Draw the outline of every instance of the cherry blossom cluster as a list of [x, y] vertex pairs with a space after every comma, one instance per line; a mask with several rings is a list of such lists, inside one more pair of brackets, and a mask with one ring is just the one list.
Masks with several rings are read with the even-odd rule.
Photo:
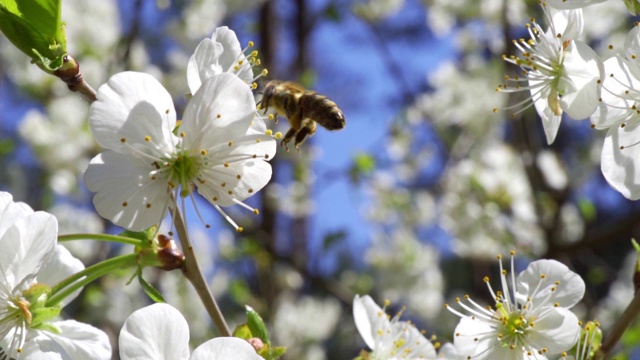
[[[515, 47], [520, 51], [520, 55], [504, 56], [504, 60], [520, 67], [520, 75], [506, 78], [505, 83], [499, 86], [498, 90], [506, 93], [524, 91], [531, 93], [528, 99], [511, 107], [516, 114], [533, 104], [542, 121], [548, 143], [554, 142], [564, 113], [574, 119], [590, 119], [592, 128], [606, 130], [601, 156], [601, 170], [611, 186], [626, 197], [633, 200], [640, 199], [640, 167], [637, 163], [640, 158], [640, 148], [636, 146], [640, 140], [640, 117], [637, 102], [640, 98], [636, 87], [640, 82], [640, 70], [637, 57], [640, 52], [640, 30], [637, 24], [629, 31], [623, 47], [609, 46], [612, 55], [605, 59], [600, 56], [587, 44], [581, 40], [584, 24], [581, 8], [602, 2], [603, 0], [540, 1], [547, 24], [546, 29], [534, 21], [527, 25], [530, 39], [513, 40]], [[634, 2], [625, 2], [630, 11], [635, 13]]]

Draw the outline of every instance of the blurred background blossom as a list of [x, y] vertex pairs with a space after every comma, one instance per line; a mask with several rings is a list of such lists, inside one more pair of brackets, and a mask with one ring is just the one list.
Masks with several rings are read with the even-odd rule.
[[[160, 0], [63, 0], [63, 13], [71, 55], [78, 59], [85, 79], [96, 89], [117, 71], [133, 70], [151, 73], [169, 90], [181, 115], [187, 102], [186, 64], [198, 43], [223, 25], [235, 30], [243, 47], [252, 40], [270, 79], [294, 80], [335, 100], [347, 118], [346, 128], [338, 133], [321, 129], [296, 152], [277, 151], [271, 184], [248, 202], [260, 210], [260, 217], [232, 207], [228, 212], [246, 230], [238, 235], [204, 202], [196, 200], [203, 219], [213, 227], [207, 230], [189, 204], [186, 216], [208, 281], [232, 327], [244, 321], [244, 304], [250, 305], [264, 317], [276, 344], [290, 347], [285, 359], [353, 359], [363, 347], [351, 318], [354, 294], [370, 294], [378, 304], [391, 300], [390, 315], [406, 306], [403, 317], [447, 343], [458, 320], [441, 306], [468, 292], [489, 305], [481, 275], [496, 276], [495, 255], [516, 249], [518, 271], [538, 257], [562, 261], [584, 278], [588, 289], [579, 310], [584, 319], [600, 319], [605, 331], [631, 297], [632, 237], [638, 238], [640, 207], [609, 188], [598, 166], [604, 133], [590, 128], [589, 121], [563, 120], [555, 143], [548, 147], [538, 118], [532, 108], [512, 118], [510, 111], [492, 112], [523, 100], [494, 91], [497, 85], [520, 70], [501, 61], [502, 54], [515, 54], [511, 40], [527, 37], [525, 24], [532, 16], [545, 23], [536, 2], [493, 0], [478, 1], [404, 0], [279, 0], [265, 1], [204, 0], [182, 1]], [[96, 215], [81, 177], [88, 161], [99, 151], [88, 131], [86, 121], [89, 103], [43, 72], [0, 35], [0, 188], [37, 209], [46, 209], [57, 216], [61, 233], [100, 232], [118, 233], [122, 230]], [[150, 302], [135, 281], [127, 285], [134, 271], [128, 269], [89, 285], [66, 312], [107, 332], [116, 346], [117, 334], [127, 316]], [[606, 47], [620, 48], [632, 24], [622, 0], [611, 0], [585, 8], [585, 40], [604, 58], [613, 54]], [[188, 319], [194, 346], [215, 335], [192, 288], [180, 275], [147, 269], [144, 276]], [[118, 254], [131, 253], [131, 248], [74, 240], [64, 245], [88, 265]], [[615, 358], [631, 359], [638, 354], [638, 339], [628, 335]], [[277, 132], [288, 129], [285, 118], [266, 125]]]

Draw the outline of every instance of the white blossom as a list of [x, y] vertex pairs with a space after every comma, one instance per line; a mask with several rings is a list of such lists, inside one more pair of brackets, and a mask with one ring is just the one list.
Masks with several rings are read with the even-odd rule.
[[60, 307], [68, 303], [79, 293], [80, 288], [58, 305], [47, 305], [51, 286], [71, 275], [84, 269], [82, 263], [71, 255], [64, 247], [57, 245], [57, 223], [55, 217], [45, 212], [34, 212], [27, 204], [13, 202], [10, 194], [0, 191], [0, 249], [0, 297], [0, 355], [7, 354], [11, 358], [34, 359], [58, 359], [69, 360], [102, 359], [111, 359], [111, 348], [107, 335], [97, 328], [72, 320], [59, 321], [55, 319], [60, 311]]
[[353, 314], [357, 329], [368, 347], [372, 350], [367, 359], [376, 360], [436, 359], [436, 352], [434, 347], [411, 322], [399, 321], [399, 314], [390, 319], [383, 308], [379, 307], [369, 295], [362, 296], [356, 295], [353, 305]]
[[190, 355], [189, 344], [189, 327], [185, 319], [180, 312], [170, 305], [159, 302], [136, 311], [127, 319], [120, 333], [119, 339], [120, 357], [124, 360], [254, 360], [263, 360], [261, 356], [257, 355], [253, 347], [246, 341], [238, 338], [228, 337], [221, 337], [212, 339], [200, 345]]
[[501, 291], [494, 291], [487, 276], [484, 281], [496, 302], [493, 307], [482, 307], [466, 295], [464, 300], [456, 299], [458, 306], [464, 310], [459, 311], [447, 306], [450, 311], [462, 318], [455, 330], [454, 344], [459, 355], [464, 358], [483, 359], [545, 359], [550, 355], [559, 354], [572, 348], [581, 333], [578, 318], [569, 309], [579, 302], [585, 291], [585, 283], [579, 276], [560, 263], [554, 260], [539, 260], [532, 262], [516, 279], [513, 267], [514, 260], [512, 255], [510, 273], [502, 268], [502, 262], [500, 257], [500, 274]]
[[574, 119], [583, 119], [589, 117], [596, 109], [600, 95], [599, 81], [603, 78], [603, 66], [594, 50], [578, 39], [583, 31], [583, 18], [581, 9], [557, 13], [552, 18], [549, 8], [543, 4], [542, 8], [551, 25], [546, 32], [534, 20], [528, 27], [531, 40], [514, 41], [514, 45], [521, 51], [523, 57], [503, 56], [504, 60], [520, 67], [523, 75], [508, 79], [505, 84], [498, 87], [499, 91], [507, 92], [530, 91], [530, 98], [511, 108], [519, 108], [519, 112], [533, 104], [542, 120], [548, 144], [554, 142], [564, 112]]
[[195, 188], [237, 229], [242, 230], [224, 212], [220, 207], [238, 204], [258, 214], [258, 211], [241, 202], [263, 188], [271, 177], [271, 166], [266, 162], [274, 156], [276, 148], [275, 140], [268, 135], [258, 134], [250, 128], [255, 115], [255, 103], [250, 88], [234, 75], [223, 73], [208, 78], [194, 95], [187, 106], [176, 136], [173, 132], [176, 127], [176, 114], [170, 95], [159, 82], [149, 75], [133, 72], [125, 72], [115, 75], [98, 90], [97, 101], [91, 105], [89, 123], [97, 142], [107, 149], [92, 160], [85, 174], [86, 186], [95, 193], [94, 204], [100, 215], [129, 230], [139, 231], [160, 223], [177, 198], [189, 196]]

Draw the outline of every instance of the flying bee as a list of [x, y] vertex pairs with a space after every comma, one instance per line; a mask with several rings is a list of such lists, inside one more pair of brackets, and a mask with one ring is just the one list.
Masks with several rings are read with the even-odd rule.
[[278, 115], [286, 117], [291, 127], [287, 132], [281, 143], [288, 152], [287, 144], [295, 137], [295, 148], [299, 151], [299, 145], [316, 132], [316, 122], [329, 130], [337, 130], [345, 127], [345, 117], [336, 104], [325, 96], [305, 89], [297, 83], [273, 80], [267, 83], [263, 91], [263, 97], [259, 105], [266, 113], [269, 107], [273, 107]]

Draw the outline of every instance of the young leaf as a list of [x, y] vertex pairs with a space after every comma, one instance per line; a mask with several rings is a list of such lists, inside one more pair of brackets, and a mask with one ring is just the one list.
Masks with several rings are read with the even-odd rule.
[[66, 37], [64, 29], [64, 25], [61, 21], [61, 0], [33, 0], [29, 1], [11, 0], [0, 0], [0, 30], [14, 45], [31, 58], [33, 62], [46, 71], [50, 73], [62, 66], [63, 58], [66, 54]]
[[154, 302], [158, 303], [162, 303], [166, 302], [160, 292], [145, 280], [144, 279], [141, 272], [139, 272], [138, 276], [139, 282], [143, 288], [145, 292]]

